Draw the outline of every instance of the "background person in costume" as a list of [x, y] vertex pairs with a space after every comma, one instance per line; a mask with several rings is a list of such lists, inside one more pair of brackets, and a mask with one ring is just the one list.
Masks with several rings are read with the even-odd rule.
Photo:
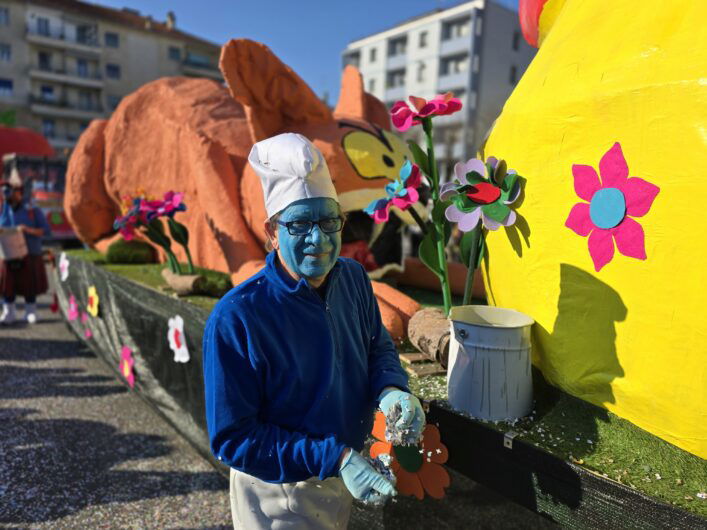
[[379, 309], [363, 265], [339, 256], [343, 218], [323, 154], [308, 140], [299, 134], [286, 133], [256, 143], [249, 154], [249, 161], [261, 179], [268, 218], [266, 230], [274, 250], [268, 254], [265, 268], [229, 292], [217, 305], [209, 318], [204, 335], [204, 369], [207, 425], [213, 455], [231, 467], [231, 505], [235, 527], [252, 528], [291, 527], [304, 528], [345, 528], [349, 518], [352, 498], [381, 504], [396, 493], [393, 486], [359, 454], [372, 425], [377, 403], [386, 414], [399, 403], [403, 412], [397, 426], [419, 434], [424, 426], [424, 414], [418, 400], [411, 395], [392, 340], [382, 324]]
[[42, 211], [25, 203], [22, 183], [2, 183], [3, 202], [0, 211], [0, 227], [19, 227], [25, 237], [28, 253], [23, 259], [0, 261], [0, 292], [3, 297], [3, 304], [0, 316], [0, 324], [11, 324], [17, 320], [15, 305], [16, 295], [22, 295], [25, 300], [25, 320], [31, 324], [37, 322], [36, 303], [36, 296], [47, 291], [48, 285], [42, 255], [41, 239], [51, 234], [51, 230]]

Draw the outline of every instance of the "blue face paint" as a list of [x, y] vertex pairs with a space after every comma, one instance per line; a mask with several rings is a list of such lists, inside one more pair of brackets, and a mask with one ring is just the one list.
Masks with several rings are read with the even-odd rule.
[[[341, 248], [341, 231], [329, 234], [322, 231], [318, 225], [314, 225], [310, 234], [303, 236], [290, 235], [286, 227], [278, 225], [279, 258], [286, 265], [290, 272], [301, 278], [314, 281], [323, 280], [333, 267], [339, 255]], [[340, 216], [340, 209], [338, 203], [330, 198], [314, 198], [298, 200], [292, 203], [280, 214], [280, 222], [301, 221], [316, 221]]]

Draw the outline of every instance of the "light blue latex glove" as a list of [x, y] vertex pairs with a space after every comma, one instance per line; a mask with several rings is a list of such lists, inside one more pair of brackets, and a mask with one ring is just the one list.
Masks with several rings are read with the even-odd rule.
[[392, 484], [377, 471], [357, 452], [350, 448], [348, 455], [344, 459], [341, 465], [339, 473], [345, 485], [354, 498], [367, 503], [378, 505], [382, 505], [391, 497], [397, 495], [397, 492]]
[[387, 418], [396, 403], [400, 404], [402, 414], [395, 424], [395, 430], [406, 433], [404, 437], [405, 440], [419, 440], [425, 424], [425, 414], [421, 404], [417, 397], [411, 394], [394, 387], [386, 387], [381, 393], [379, 397], [379, 408]]

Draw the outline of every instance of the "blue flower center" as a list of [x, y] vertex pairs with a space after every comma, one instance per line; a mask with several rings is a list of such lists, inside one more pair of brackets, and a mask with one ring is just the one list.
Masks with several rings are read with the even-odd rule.
[[618, 188], [605, 188], [599, 190], [593, 195], [590, 205], [590, 217], [594, 225], [603, 229], [609, 229], [614, 227], [621, 223], [626, 213], [626, 202], [623, 194]]

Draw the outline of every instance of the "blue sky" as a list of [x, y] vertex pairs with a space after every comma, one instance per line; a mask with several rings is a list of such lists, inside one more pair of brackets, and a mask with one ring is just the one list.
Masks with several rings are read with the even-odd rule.
[[[221, 45], [232, 38], [249, 38], [267, 44], [281, 60], [290, 66], [321, 96], [327, 91], [330, 104], [338, 99], [341, 65], [340, 53], [348, 42], [394, 25], [407, 18], [441, 7], [447, 7], [459, 4], [458, 0], [310, 0], [87, 0], [102, 5], [115, 8], [130, 7], [161, 21], [165, 20], [167, 11], [172, 10], [176, 15], [178, 28]], [[516, 8], [518, 0], [496, 0], [501, 4]]]

